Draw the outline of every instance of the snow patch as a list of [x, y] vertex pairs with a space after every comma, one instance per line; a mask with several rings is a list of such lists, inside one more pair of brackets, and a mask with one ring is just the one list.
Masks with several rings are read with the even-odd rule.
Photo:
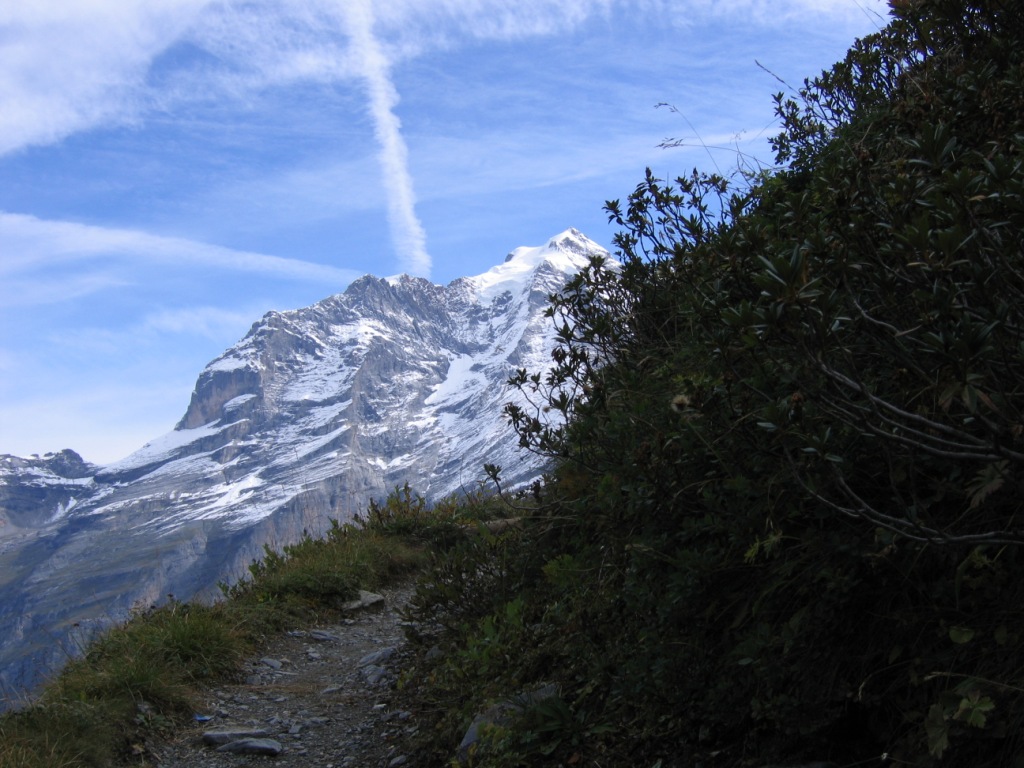
[[436, 386], [432, 392], [424, 401], [425, 406], [437, 407], [439, 411], [446, 406], [452, 406], [464, 401], [468, 397], [488, 385], [487, 379], [478, 368], [479, 358], [471, 355], [462, 355], [451, 360], [445, 380]]
[[148, 442], [141, 448], [120, 461], [107, 465], [106, 469], [111, 472], [122, 472], [171, 458], [171, 454], [182, 447], [220, 432], [243, 421], [223, 425], [218, 421], [202, 426], [190, 429], [173, 430], [160, 437]]
[[560, 271], [574, 273], [587, 264], [589, 254], [606, 253], [604, 248], [584, 236], [577, 230], [571, 228], [557, 235], [544, 245], [537, 247], [520, 247], [513, 250], [506, 258], [505, 262], [476, 277], [468, 278], [468, 282], [474, 287], [476, 295], [481, 302], [490, 302], [508, 291], [515, 297], [529, 287], [535, 271], [542, 263], [547, 262]]
[[51, 524], [57, 522], [67, 516], [73, 508], [77, 505], [78, 501], [75, 497], [70, 497], [67, 504], [62, 503], [58, 503], [57, 508], [51, 518], [47, 522], [47, 524]]
[[232, 371], [252, 366], [252, 360], [242, 356], [241, 350], [231, 350], [230, 352], [213, 361], [206, 366], [205, 371]]
[[237, 396], [226, 402], [222, 407], [226, 411], [230, 409], [236, 408], [258, 396], [254, 394], [250, 393]]

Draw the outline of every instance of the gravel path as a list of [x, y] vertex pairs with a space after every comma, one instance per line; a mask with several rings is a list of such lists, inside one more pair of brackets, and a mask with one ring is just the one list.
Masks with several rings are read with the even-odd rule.
[[[417, 729], [413, 714], [395, 708], [393, 688], [407, 654], [400, 612], [413, 593], [411, 583], [379, 591], [385, 600], [376, 606], [361, 609], [340, 624], [310, 628], [272, 639], [258, 657], [247, 662], [245, 683], [220, 686], [207, 692], [204, 710], [196, 714], [209, 721], [198, 721], [170, 743], [150, 748], [157, 768], [228, 768], [264, 765], [276, 768], [391, 768], [417, 765], [414, 755], [404, 753], [402, 745]], [[204, 733], [230, 731], [253, 732], [269, 750], [276, 743], [282, 751], [276, 756], [223, 752], [203, 742]]]

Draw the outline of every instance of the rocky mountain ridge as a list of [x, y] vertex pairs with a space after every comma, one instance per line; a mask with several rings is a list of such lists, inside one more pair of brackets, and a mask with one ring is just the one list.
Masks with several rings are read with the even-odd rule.
[[501, 465], [507, 482], [525, 482], [540, 472], [539, 458], [519, 450], [501, 406], [515, 396], [505, 383], [513, 369], [543, 370], [549, 365], [555, 330], [544, 312], [548, 298], [593, 256], [607, 254], [576, 230], [566, 230], [541, 247], [515, 249], [504, 262], [485, 273], [440, 286], [416, 277], [359, 278], [344, 292], [300, 310], [268, 313], [237, 343], [203, 369], [186, 412], [175, 429], [114, 464], [98, 468], [69, 450], [28, 459], [0, 455], [0, 580], [5, 596], [0, 612], [0, 684], [9, 700], [76, 654], [95, 631], [171, 594], [181, 599], [215, 596], [217, 582], [237, 579], [267, 545], [276, 548], [362, 512], [371, 498], [380, 498], [405, 482], [434, 499], [477, 486], [484, 461]]

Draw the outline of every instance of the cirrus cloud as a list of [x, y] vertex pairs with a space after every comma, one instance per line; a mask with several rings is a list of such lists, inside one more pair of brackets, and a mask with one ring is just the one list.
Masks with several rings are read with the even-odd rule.
[[[136, 230], [102, 227], [74, 222], [46, 220], [23, 214], [0, 213], [0, 237], [7, 254], [0, 264], [0, 300], [7, 307], [56, 302], [125, 284], [119, 272], [109, 265], [112, 260], [162, 265], [166, 268], [195, 267], [267, 275], [289, 280], [314, 282], [340, 288], [360, 275], [356, 272], [322, 264], [258, 253], [237, 250], [181, 238], [156, 235]], [[47, 281], [35, 280], [34, 275], [74, 263], [87, 263], [91, 270], [84, 275], [64, 269]]]

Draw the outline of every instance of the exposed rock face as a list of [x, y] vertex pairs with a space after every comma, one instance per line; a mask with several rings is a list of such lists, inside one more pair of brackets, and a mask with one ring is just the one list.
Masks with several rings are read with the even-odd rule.
[[172, 594], [181, 599], [216, 596], [218, 582], [237, 579], [266, 544], [275, 548], [327, 529], [330, 519], [348, 520], [404, 482], [433, 499], [476, 486], [485, 461], [501, 465], [507, 483], [527, 481], [541, 470], [538, 457], [520, 451], [501, 410], [516, 395], [505, 383], [514, 368], [548, 368], [555, 330], [543, 314], [548, 299], [592, 256], [606, 253], [573, 229], [538, 248], [519, 248], [489, 273], [439, 286], [418, 278], [360, 278], [345, 291], [302, 310], [267, 313], [246, 336], [201, 372], [187, 410], [176, 428], [117, 463], [102, 468], [87, 464], [71, 450], [34, 459], [0, 458], [0, 687], [0, 692], [27, 690], [77, 652], [95, 630]]
[[74, 451], [67, 449], [41, 457], [25, 458], [10, 456], [0, 456], [0, 478], [17, 477], [19, 482], [9, 483], [0, 481], [0, 540], [15, 534], [15, 529], [35, 529], [63, 516], [77, 503], [91, 494], [94, 487], [92, 477], [101, 468], [86, 462]]

